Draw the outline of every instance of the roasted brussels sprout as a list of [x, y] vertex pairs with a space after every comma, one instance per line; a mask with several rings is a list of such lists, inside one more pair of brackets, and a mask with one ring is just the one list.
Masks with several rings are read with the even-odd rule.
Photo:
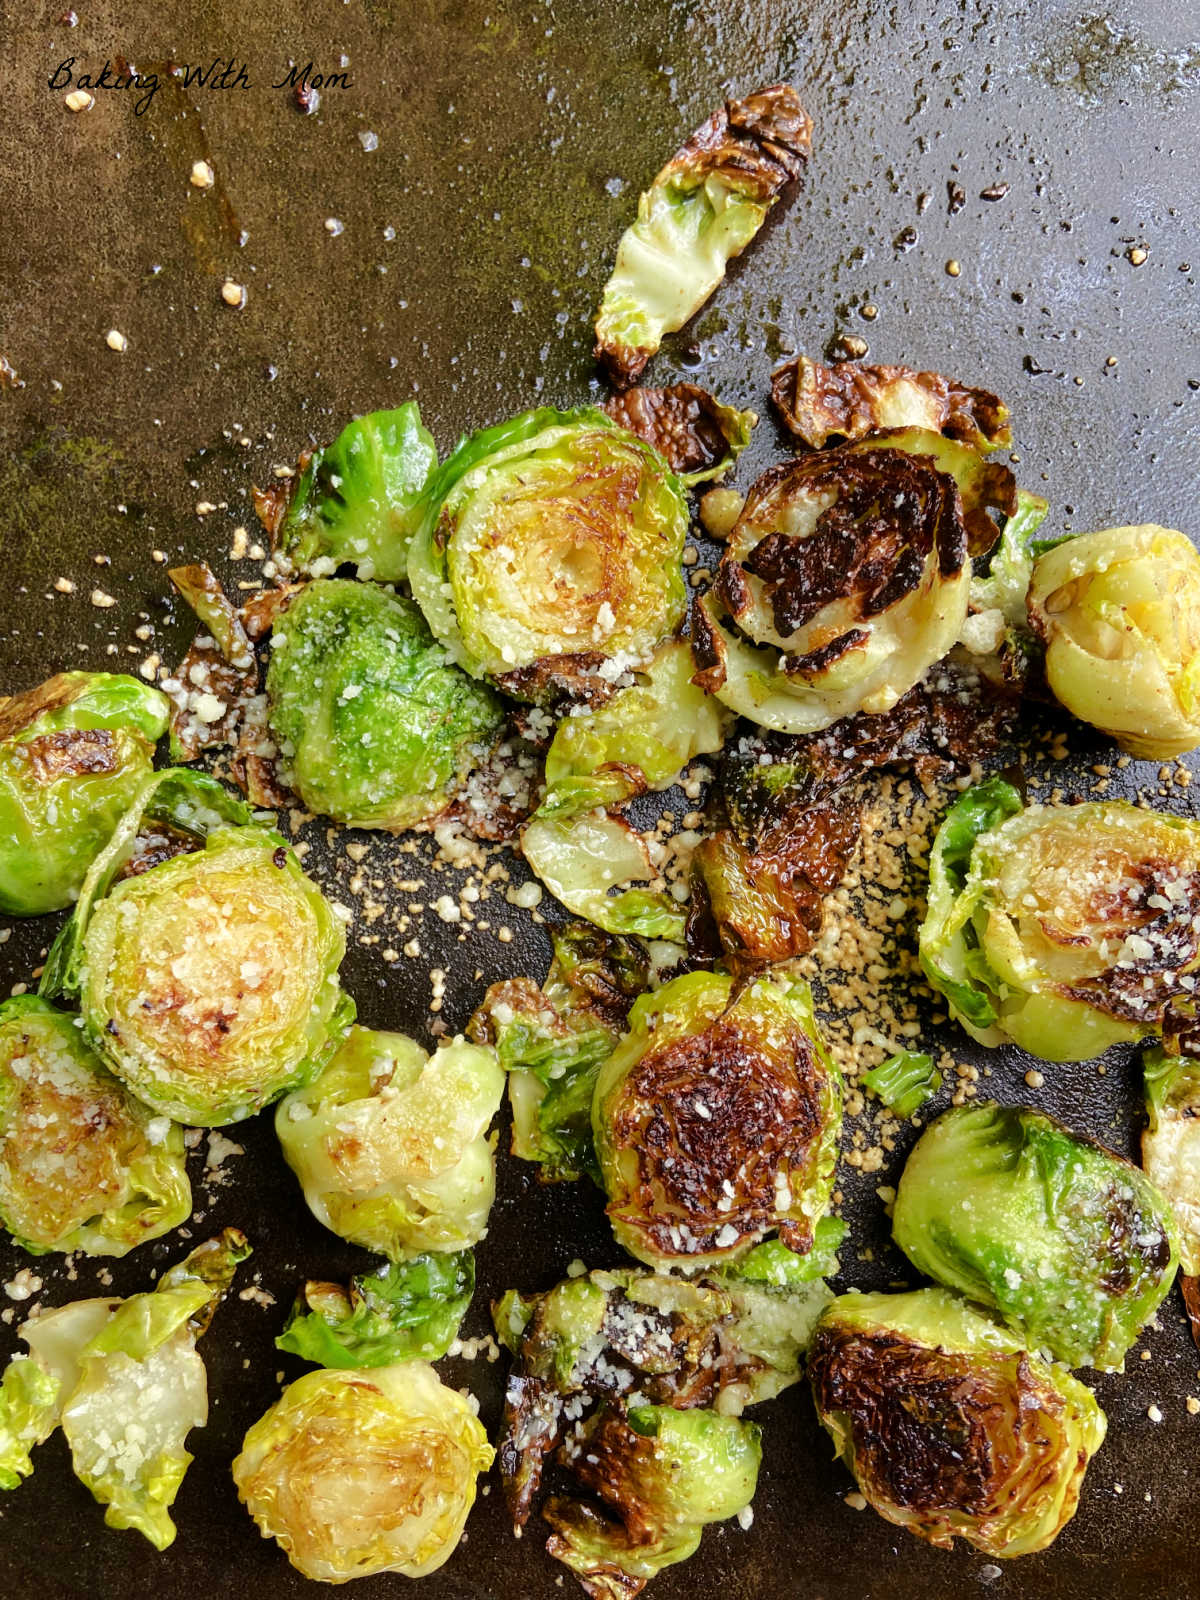
[[180, 1121], [217, 1126], [249, 1116], [289, 1089], [316, 1076], [354, 1014], [336, 976], [345, 947], [344, 926], [280, 834], [247, 821], [249, 810], [203, 773], [169, 769], [150, 778], [88, 875], [77, 908], [52, 951], [41, 993], [78, 996], [86, 1038], [108, 1067], [149, 1107]]
[[1135, 756], [1158, 760], [1173, 758], [1200, 745], [1200, 556], [1184, 533], [1154, 525], [1113, 528], [1072, 538], [1045, 551], [1036, 561], [1028, 596], [1029, 621], [1045, 646], [1045, 673], [1052, 692], [1072, 714], [1104, 731]]
[[1052, 1062], [1090, 1059], [1115, 1042], [1142, 1038], [1160, 1031], [1166, 1010], [1175, 998], [1191, 992], [1200, 949], [1200, 822], [1146, 811], [1121, 801], [1023, 807], [1018, 792], [995, 777], [967, 790], [942, 821], [931, 852], [928, 911], [920, 932], [920, 958], [929, 981], [946, 996], [951, 1011], [974, 1038], [990, 1046], [1007, 1039]]
[[674, 639], [660, 647], [635, 684], [621, 689], [599, 709], [561, 719], [545, 760], [546, 795], [521, 835], [521, 850], [535, 874], [568, 909], [613, 933], [682, 940], [686, 918], [678, 902], [656, 888], [625, 888], [615, 895], [610, 892], [624, 884], [652, 881], [656, 874], [646, 840], [614, 808], [645, 790], [669, 787], [692, 758], [720, 749], [729, 719], [722, 707], [690, 681], [693, 669], [689, 647]]
[[107, 841], [150, 770], [155, 743], [166, 730], [169, 704], [162, 692], [131, 676], [79, 671], [59, 674], [32, 691], [13, 697], [0, 697], [0, 914], [39, 915], [66, 907], [76, 896], [92, 861]]
[[401, 831], [444, 813], [458, 784], [497, 738], [505, 717], [495, 694], [446, 661], [415, 604], [370, 585], [349, 580], [321, 579], [304, 586], [275, 624], [267, 682], [270, 724], [282, 754], [282, 773], [308, 809], [351, 826]]
[[487, 1133], [502, 1097], [505, 1076], [493, 1050], [458, 1039], [442, 1043], [431, 1056], [407, 1036], [355, 1026], [318, 1080], [288, 1096], [277, 1108], [275, 1125], [285, 1158], [301, 1182], [308, 1205], [318, 1220], [345, 1239], [400, 1261], [428, 1251], [449, 1252], [471, 1247], [483, 1236], [495, 1191], [494, 1136]]
[[1142, 1163], [1145, 1171], [1172, 1208], [1179, 1229], [1181, 1269], [1188, 1279], [1200, 1278], [1200, 1061], [1154, 1049], [1148, 1051], [1144, 1062], [1145, 1099], [1150, 1122], [1142, 1137]]
[[423, 425], [417, 403], [409, 401], [393, 410], [371, 412], [350, 421], [331, 446], [302, 454], [297, 475], [276, 488], [255, 492], [255, 505], [274, 547], [302, 572], [327, 573], [343, 562], [355, 563], [360, 578], [393, 583], [406, 577], [407, 546], [419, 518], [420, 496], [438, 461], [434, 441]]
[[348, 1290], [330, 1283], [307, 1282], [301, 1290], [283, 1333], [275, 1340], [277, 1347], [325, 1367], [357, 1369], [391, 1365], [409, 1359], [437, 1360], [451, 1347], [472, 1298], [475, 1281], [474, 1255], [470, 1250], [451, 1254], [418, 1256], [407, 1262], [390, 1264], [376, 1272], [353, 1277]]
[[491, 985], [466, 1030], [473, 1041], [494, 1046], [501, 1065], [507, 1071], [513, 1122], [511, 1148], [514, 1156], [538, 1163], [542, 1181], [571, 1181], [586, 1173], [600, 1183], [592, 1136], [591, 1107], [598, 1068], [617, 1042], [634, 999], [649, 986], [649, 959], [641, 943], [605, 933], [585, 923], [573, 923], [550, 932], [555, 955], [545, 984], [539, 987], [528, 979], [507, 980]]
[[639, 197], [637, 219], [622, 236], [596, 322], [596, 353], [619, 388], [634, 383], [666, 334], [684, 326], [723, 280], [727, 263], [752, 241], [780, 194], [802, 178], [811, 146], [812, 124], [792, 86], [780, 84], [725, 103], [684, 144]]
[[31, 1351], [28, 1359], [13, 1358], [0, 1387], [0, 1487], [13, 1488], [33, 1470], [29, 1450], [61, 1425], [70, 1449], [75, 1474], [106, 1509], [105, 1522], [115, 1529], [135, 1528], [161, 1551], [172, 1543], [176, 1530], [169, 1513], [192, 1458], [184, 1446], [188, 1432], [207, 1421], [207, 1378], [195, 1346], [250, 1249], [238, 1230], [227, 1229], [163, 1275], [154, 1291], [129, 1298], [77, 1301], [26, 1322], [19, 1332]]
[[693, 622], [698, 683], [755, 723], [793, 733], [813, 732], [857, 711], [887, 712], [955, 642], [966, 614], [970, 575], [962, 500], [955, 482], [930, 459], [895, 447], [850, 447], [798, 459], [770, 469], [756, 481], [730, 537], [712, 589], [702, 600]]
[[841, 1122], [841, 1079], [817, 1032], [810, 997], [802, 985], [761, 977], [738, 991], [730, 977], [695, 971], [672, 980], [634, 1003], [627, 1034], [599, 1071], [593, 1108], [594, 1136], [615, 1237], [635, 1257], [654, 1266], [694, 1268], [734, 1259], [775, 1230], [789, 1248], [801, 1254], [813, 1248], [815, 1227], [829, 1205]]
[[998, 1311], [1029, 1345], [1069, 1365], [1114, 1370], [1171, 1288], [1178, 1262], [1174, 1221], [1163, 1198], [1138, 1168], [1038, 1111], [983, 1102], [949, 1109], [924, 1132], [908, 1157], [897, 1191], [893, 1214], [894, 1238], [916, 1267], [938, 1282]]
[[833, 1301], [817, 1323], [807, 1361], [819, 1416], [869, 1504], [886, 1519], [940, 1548], [950, 1549], [958, 1535], [991, 1557], [1014, 1557], [1046, 1548], [1075, 1513], [1087, 1463], [1105, 1438], [1106, 1420], [1092, 1393], [1062, 1366], [1045, 1364], [984, 1313], [939, 1288], [903, 1294], [847, 1294]]
[[87, 1046], [77, 1021], [34, 996], [26, 995], [0, 1002], [0, 1220], [24, 1249], [121, 1256], [145, 1240], [156, 1238], [186, 1221], [192, 1210], [181, 1128], [133, 1099]]
[[889, 1057], [878, 1066], [862, 1074], [860, 1082], [900, 1117], [909, 1118], [940, 1090], [942, 1082], [941, 1074], [933, 1067], [932, 1058], [925, 1053], [902, 1050]]
[[771, 398], [789, 430], [812, 448], [824, 447], [832, 437], [852, 441], [887, 430], [918, 428], [948, 435], [985, 452], [1012, 445], [1008, 409], [997, 396], [981, 388], [972, 388], [934, 372], [921, 372], [902, 366], [868, 365], [846, 360], [826, 367], [800, 354], [772, 373]]
[[682, 383], [659, 389], [638, 386], [621, 392], [606, 403], [603, 409], [615, 422], [655, 448], [688, 487], [725, 476], [750, 441], [751, 432], [758, 419], [754, 411], [739, 411], [718, 401], [712, 394], [694, 384]]
[[298, 1379], [248, 1432], [232, 1470], [238, 1493], [265, 1538], [273, 1537], [303, 1576], [330, 1584], [389, 1571], [419, 1578], [441, 1566], [455, 1551], [476, 1492], [476, 1479], [492, 1462], [493, 1452], [471, 1402], [441, 1383], [429, 1364], [415, 1361], [361, 1371], [314, 1371]]
[[560, 681], [610, 681], [629, 665], [645, 662], [658, 642], [674, 631], [684, 616], [685, 594], [680, 564], [689, 513], [682, 485], [655, 451], [593, 407], [567, 412], [539, 408], [463, 440], [429, 482], [421, 524], [410, 546], [408, 572], [412, 590], [434, 634], [459, 664], [476, 677], [488, 676], [516, 698], [538, 700]]

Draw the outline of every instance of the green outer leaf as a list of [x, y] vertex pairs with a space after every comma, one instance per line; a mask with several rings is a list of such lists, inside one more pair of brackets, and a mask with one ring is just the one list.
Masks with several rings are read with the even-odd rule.
[[309, 1284], [301, 1291], [285, 1328], [275, 1341], [278, 1348], [328, 1368], [371, 1368], [411, 1359], [435, 1360], [445, 1355], [456, 1337], [474, 1292], [475, 1266], [473, 1250], [447, 1254], [425, 1254], [352, 1279], [349, 1294], [328, 1292], [332, 1286]]
[[778, 1238], [765, 1239], [737, 1261], [718, 1268], [714, 1276], [728, 1286], [743, 1282], [784, 1289], [809, 1283], [838, 1272], [839, 1264], [836, 1253], [847, 1233], [847, 1223], [840, 1216], [824, 1215], [816, 1224], [813, 1249], [802, 1255], [791, 1250]]
[[60, 1380], [33, 1359], [13, 1357], [9, 1363], [0, 1386], [0, 1489], [13, 1490], [34, 1470], [29, 1450], [49, 1436], [57, 1422]]
[[895, 1053], [881, 1064], [862, 1075], [861, 1082], [901, 1118], [909, 1118], [942, 1087], [942, 1076], [933, 1066], [931, 1056], [905, 1049]]

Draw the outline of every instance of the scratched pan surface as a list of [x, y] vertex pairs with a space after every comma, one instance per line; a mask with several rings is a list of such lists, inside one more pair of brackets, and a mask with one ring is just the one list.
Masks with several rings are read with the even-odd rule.
[[[588, 318], [639, 185], [722, 94], [787, 77], [801, 85], [817, 128], [807, 189], [735, 268], [691, 338], [675, 339], [652, 370], [663, 381], [689, 375], [764, 413], [769, 367], [792, 347], [819, 353], [841, 332], [867, 338], [873, 358], [939, 367], [1002, 392], [1016, 417], [1022, 480], [1051, 497], [1054, 529], [1153, 519], [1196, 531], [1199, 59], [1185, 6], [1141, 3], [1108, 17], [1050, 4], [703, 3], [369, 0], [333, 7], [81, 4], [77, 28], [55, 22], [56, 4], [7, 10], [0, 45], [4, 90], [0, 348], [22, 382], [0, 390], [0, 691], [27, 687], [58, 668], [136, 663], [152, 648], [175, 661], [187, 631], [148, 552], [210, 559], [229, 581], [254, 575], [219, 559], [249, 512], [248, 487], [352, 413], [417, 396], [439, 443], [538, 401], [573, 403], [590, 394]], [[765, 1461], [752, 1530], [710, 1530], [698, 1558], [654, 1583], [655, 1596], [885, 1600], [991, 1592], [1067, 1600], [1183, 1594], [1194, 1565], [1200, 1424], [1184, 1410], [1199, 1364], [1173, 1298], [1124, 1378], [1098, 1382], [1112, 1425], [1076, 1518], [1051, 1552], [1000, 1570], [970, 1553], [936, 1553], [843, 1503], [848, 1489], [799, 1387], [763, 1412]], [[200, 1199], [199, 1232], [236, 1222], [253, 1237], [261, 1283], [278, 1304], [231, 1300], [206, 1341], [213, 1412], [176, 1507], [179, 1539], [161, 1558], [133, 1534], [109, 1532], [57, 1440], [41, 1448], [34, 1478], [0, 1505], [0, 1574], [11, 1589], [58, 1597], [312, 1592], [238, 1507], [227, 1469], [243, 1432], [295, 1370], [270, 1344], [300, 1276], [344, 1276], [364, 1260], [310, 1220], [264, 1119], [238, 1130], [229, 1183]], [[345, 970], [365, 1021], [427, 1034], [430, 968], [449, 973], [443, 1020], [461, 1027], [488, 978], [544, 968], [548, 946], [527, 914], [505, 907], [514, 942], [426, 923], [423, 962], [388, 967], [376, 948], [353, 947]], [[598, 1264], [615, 1256], [594, 1194], [540, 1190], [504, 1160], [493, 1227], [479, 1253], [481, 1288], [467, 1333], [484, 1332], [486, 1296], [509, 1284], [545, 1287], [578, 1255]], [[562, 1579], [534, 1536], [510, 1539], [496, 1483], [474, 1510], [466, 1546], [421, 1588], [428, 1600], [558, 1596]], [[145, 70], [235, 53], [252, 87], [190, 94], [165, 85], [140, 117], [120, 93], [73, 117], [45, 81], [68, 55], [87, 71], [120, 54]], [[997, 1094], [1040, 1103], [1130, 1151], [1137, 1126], [1134, 1066], [1054, 1070], [1035, 1095], [1021, 1081], [1028, 1059], [992, 1057]], [[849, 1197], [873, 1257], [852, 1280], [880, 1287], [902, 1271], [887, 1247], [873, 1179]], [[337, 72], [345, 55], [352, 88], [327, 90], [310, 118], [272, 87], [293, 60]], [[55, 928], [50, 921], [18, 926], [0, 950], [0, 988], [27, 979]], [[112, 1266], [115, 1291], [132, 1292], [183, 1248], [171, 1239]], [[98, 1291], [97, 1264], [81, 1263], [74, 1283], [53, 1261], [39, 1266], [47, 1306]], [[500, 1367], [447, 1363], [497, 1420]], [[336, 889], [349, 874], [344, 848], [317, 843], [313, 870]], [[764, 419], [741, 483], [781, 448]], [[206, 156], [218, 178], [207, 195], [188, 186], [191, 162]], [[220, 301], [225, 276], [248, 286], [241, 312]], [[363, 1580], [364, 1597], [396, 1592], [398, 1579]], [[1076, 737], [1076, 771], [1103, 753]], [[109, 610], [88, 603], [96, 584], [118, 600]], [[129, 339], [124, 355], [105, 348], [110, 327]], [[26, 1263], [3, 1248], [0, 1277]], [[949, 181], [967, 200], [948, 216]]]

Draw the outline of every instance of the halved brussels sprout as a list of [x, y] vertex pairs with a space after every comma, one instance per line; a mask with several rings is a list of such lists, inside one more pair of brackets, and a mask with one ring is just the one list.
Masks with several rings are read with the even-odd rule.
[[436, 818], [446, 810], [460, 781], [486, 754], [503, 725], [504, 715], [496, 695], [445, 660], [414, 603], [365, 583], [322, 578], [304, 586], [275, 623], [267, 685], [270, 724], [281, 750], [283, 775], [309, 810], [351, 826], [399, 831]]
[[131, 676], [79, 671], [58, 674], [30, 692], [0, 699], [0, 914], [39, 915], [67, 907], [79, 892], [87, 872], [150, 771], [155, 743], [166, 730], [169, 704], [161, 691]]
[[[903, 447], [853, 447], [816, 454], [769, 469], [753, 486], [723, 554], [712, 590], [702, 598], [694, 622], [697, 681], [739, 713], [765, 726], [793, 733], [812, 732], [859, 711], [885, 712], [952, 648], [966, 616], [970, 577], [962, 499], [954, 480], [926, 456], [913, 454], [911, 440]], [[943, 449], [954, 442], [930, 437]]]
[[246, 822], [250, 811], [205, 774], [169, 769], [149, 779], [88, 876], [75, 911], [52, 951], [41, 985], [43, 995], [78, 995], [86, 1038], [108, 1067], [146, 1104], [179, 1121], [217, 1126], [249, 1116], [290, 1088], [314, 1078], [354, 1014], [336, 976], [346, 943], [343, 924], [278, 832]]
[[1070, 1365], [1115, 1370], [1169, 1291], [1177, 1269], [1176, 1229], [1167, 1204], [1142, 1172], [1120, 1157], [1038, 1111], [983, 1102], [949, 1109], [922, 1134], [909, 1156], [898, 1186], [893, 1214], [894, 1239], [916, 1267], [937, 1282], [997, 1310], [1030, 1346]]
[[634, 1003], [628, 1033], [599, 1071], [593, 1108], [594, 1136], [615, 1237], [633, 1256], [654, 1266], [696, 1268], [733, 1259], [776, 1230], [787, 1247], [802, 1254], [813, 1247], [816, 1225], [830, 1203], [841, 1121], [841, 1079], [818, 1034], [806, 987], [763, 977], [738, 990], [730, 977], [695, 971], [672, 980]]
[[613, 420], [655, 448], [687, 487], [724, 477], [750, 441], [751, 432], [759, 419], [753, 411], [741, 411], [721, 403], [711, 393], [691, 383], [681, 383], [657, 389], [638, 386], [621, 392], [606, 403], [603, 409]]
[[469, 1399], [442, 1384], [429, 1364], [415, 1361], [361, 1371], [314, 1371], [298, 1379], [248, 1432], [232, 1470], [238, 1493], [265, 1538], [275, 1538], [294, 1567], [310, 1579], [334, 1583], [391, 1571], [418, 1578], [437, 1569], [453, 1555], [475, 1497], [477, 1476], [489, 1468], [494, 1455]]
[[21, 1246], [34, 1253], [58, 1251], [117, 1256], [184, 1223], [191, 1213], [191, 1191], [186, 1172], [182, 1129], [131, 1097], [86, 1044], [77, 1020], [28, 994], [0, 1002], [0, 1220]]
[[688, 139], [639, 197], [637, 218], [620, 239], [614, 271], [606, 285], [596, 323], [596, 354], [620, 388], [634, 383], [666, 334], [682, 327], [706, 301], [724, 277], [727, 262], [751, 243], [780, 194], [802, 178], [811, 146], [812, 124], [792, 86], [782, 83], [725, 103]]
[[1135, 756], [1158, 760], [1173, 758], [1200, 745], [1200, 556], [1185, 534], [1153, 524], [1112, 528], [1075, 537], [1046, 550], [1036, 561], [1028, 597], [1029, 620], [1045, 646], [1045, 674], [1055, 696], [1072, 714], [1102, 730]]
[[542, 1181], [571, 1181], [586, 1173], [600, 1183], [592, 1136], [591, 1111], [596, 1075], [619, 1038], [634, 999], [649, 986], [649, 959], [642, 945], [601, 931], [583, 922], [550, 931], [555, 956], [543, 987], [527, 979], [504, 980], [491, 986], [468, 1024], [467, 1035], [477, 1043], [493, 1045], [507, 1074], [513, 1121], [511, 1149], [514, 1156], [538, 1163]]
[[1120, 800], [1073, 805], [1023, 805], [1013, 786], [994, 778], [972, 787], [947, 811], [931, 851], [928, 911], [920, 932], [920, 959], [926, 974], [971, 1036], [990, 1046], [1009, 1039], [1050, 1062], [1090, 1059], [1115, 1042], [1138, 1040], [1159, 1031], [1172, 1000], [1190, 994], [1200, 959], [1200, 827], [1197, 821], [1147, 811]]
[[832, 437], [853, 441], [881, 431], [915, 427], [947, 435], [986, 452], [1012, 445], [1008, 409], [997, 396], [983, 389], [969, 387], [935, 372], [917, 371], [903, 366], [867, 365], [848, 360], [825, 366], [800, 354], [773, 372], [770, 396], [789, 430], [812, 448], [823, 448]]
[[865, 1498], [880, 1515], [939, 1548], [950, 1549], [958, 1535], [991, 1557], [1009, 1558], [1047, 1548], [1075, 1513], [1087, 1463], [1104, 1440], [1107, 1420], [1091, 1392], [1062, 1366], [1043, 1363], [989, 1316], [942, 1289], [926, 1289], [904, 1294], [847, 1294], [836, 1299], [817, 1322], [808, 1362], [818, 1414]]
[[674, 632], [685, 614], [685, 593], [680, 564], [689, 515], [683, 487], [656, 452], [594, 407], [565, 412], [543, 407], [464, 439], [429, 482], [422, 521], [409, 549], [408, 575], [415, 596], [435, 635], [459, 664], [476, 677], [488, 676], [517, 698], [539, 699], [557, 680], [598, 682], [648, 658], [661, 639]]
[[276, 549], [302, 572], [329, 572], [343, 562], [355, 563], [360, 578], [396, 583], [405, 577], [408, 543], [420, 517], [420, 496], [438, 460], [433, 438], [423, 425], [417, 403], [409, 401], [394, 409], [367, 413], [347, 423], [333, 445], [301, 455], [298, 474], [281, 485], [254, 494], [256, 509]]
[[195, 1346], [233, 1279], [237, 1267], [251, 1252], [239, 1231], [228, 1228], [165, 1273], [154, 1290], [122, 1300], [78, 1301], [26, 1322], [19, 1331], [32, 1353], [27, 1359], [13, 1358], [0, 1387], [0, 1487], [12, 1488], [33, 1470], [28, 1451], [62, 1425], [77, 1476], [105, 1508], [106, 1525], [118, 1529], [135, 1528], [161, 1551], [173, 1542], [176, 1530], [169, 1513], [192, 1458], [183, 1444], [189, 1431], [207, 1421], [207, 1377]]
[[355, 1026], [316, 1081], [288, 1096], [277, 1108], [275, 1126], [285, 1158], [301, 1182], [308, 1205], [319, 1221], [343, 1238], [400, 1261], [428, 1251], [447, 1252], [469, 1248], [483, 1237], [495, 1191], [494, 1135], [487, 1132], [501, 1101], [505, 1076], [493, 1050], [458, 1039], [440, 1044], [431, 1056], [404, 1034], [377, 1031]]
[[301, 1290], [283, 1333], [275, 1339], [277, 1347], [325, 1367], [355, 1369], [384, 1366], [415, 1358], [431, 1361], [444, 1356], [455, 1339], [474, 1292], [475, 1265], [472, 1251], [418, 1256], [407, 1262], [390, 1264], [377, 1272], [352, 1277], [348, 1290], [330, 1283], [307, 1282]]
[[1172, 1208], [1179, 1231], [1181, 1268], [1188, 1279], [1200, 1278], [1200, 1061], [1154, 1049], [1147, 1052], [1144, 1064], [1145, 1099], [1150, 1122], [1142, 1137], [1142, 1166]]

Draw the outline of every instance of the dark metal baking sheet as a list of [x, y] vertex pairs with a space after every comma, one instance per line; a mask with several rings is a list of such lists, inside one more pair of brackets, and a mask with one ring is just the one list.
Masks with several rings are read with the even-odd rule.
[[[1200, 360], [1196, 344], [1200, 66], [1193, 8], [1144, 0], [1105, 12], [1081, 4], [960, 3], [596, 0], [356, 0], [344, 6], [86, 3], [69, 29], [55, 5], [5, 8], [0, 30], [1, 350], [22, 382], [0, 390], [0, 691], [26, 687], [58, 668], [140, 661], [150, 647], [175, 660], [187, 633], [149, 551], [209, 558], [230, 581], [251, 573], [220, 560], [236, 523], [250, 523], [249, 487], [351, 413], [416, 395], [440, 443], [537, 401], [575, 402], [590, 393], [589, 316], [639, 185], [722, 95], [786, 77], [799, 84], [817, 125], [807, 188], [740, 262], [690, 335], [671, 340], [653, 374], [694, 377], [765, 414], [741, 482], [779, 449], [765, 405], [769, 368], [783, 350], [821, 351], [841, 331], [867, 338], [873, 358], [941, 368], [1004, 394], [1016, 418], [1022, 480], [1051, 497], [1054, 529], [1150, 519], [1195, 531]], [[1075, 1519], [1050, 1552], [1004, 1567], [928, 1549], [843, 1502], [851, 1480], [834, 1465], [802, 1387], [763, 1410], [765, 1463], [751, 1530], [711, 1529], [698, 1558], [654, 1582], [658, 1599], [944, 1600], [985, 1590], [1013, 1597], [1152, 1600], [1191, 1591], [1200, 1478], [1200, 1420], [1185, 1413], [1199, 1365], [1173, 1297], [1121, 1377], [1097, 1383], [1112, 1424]], [[227, 1469], [242, 1434], [295, 1369], [270, 1344], [300, 1276], [343, 1276], [363, 1258], [310, 1220], [265, 1119], [229, 1132], [243, 1147], [196, 1229], [240, 1223], [257, 1246], [252, 1266], [279, 1304], [229, 1301], [205, 1344], [213, 1409], [176, 1507], [179, 1539], [161, 1558], [134, 1534], [109, 1532], [55, 1440], [41, 1448], [34, 1478], [0, 1503], [0, 1574], [13, 1592], [96, 1597], [314, 1593], [239, 1508]], [[506, 1161], [468, 1333], [482, 1332], [488, 1292], [550, 1283], [574, 1257], [611, 1262], [615, 1253], [594, 1194], [542, 1189]], [[473, 1512], [466, 1544], [420, 1591], [428, 1600], [495, 1600], [563, 1593], [535, 1529], [512, 1541], [496, 1486]], [[1036, 1094], [1024, 1087], [1025, 1058], [991, 1058], [999, 1095], [1034, 1100], [1130, 1151], [1137, 1126], [1135, 1069], [1054, 1069]], [[143, 70], [232, 56], [247, 65], [251, 88], [184, 92], [166, 80], [144, 115], [114, 91], [74, 116], [46, 80], [72, 54], [80, 71], [123, 56]], [[449, 971], [444, 1020], [460, 1027], [488, 978], [544, 965], [545, 933], [511, 907], [514, 942], [424, 933], [429, 964]], [[425, 1033], [426, 973], [354, 947], [346, 974], [366, 1021]], [[351, 78], [307, 118], [272, 84], [306, 61]], [[0, 950], [0, 988], [25, 979], [54, 930], [48, 921], [18, 926]], [[48, 1305], [98, 1290], [100, 1263], [80, 1262], [74, 1282], [53, 1259], [39, 1266]], [[111, 1266], [117, 1292], [137, 1289], [182, 1247], [168, 1239]], [[481, 1360], [450, 1369], [479, 1392], [489, 1424], [498, 1417], [500, 1369]], [[900, 1270], [881, 1236], [855, 1282], [883, 1285]], [[332, 882], [347, 860], [339, 847], [316, 850], [314, 869]], [[196, 158], [211, 159], [218, 182], [207, 195], [187, 183]], [[225, 275], [249, 287], [240, 312], [218, 296]], [[361, 1581], [364, 1598], [396, 1592], [399, 1579]], [[88, 604], [96, 583], [118, 599], [109, 611]], [[949, 181], [962, 184], [967, 204], [948, 216]], [[129, 339], [124, 355], [104, 345], [113, 326]], [[0, 1248], [0, 1278], [25, 1262]], [[1100, 752], [1076, 739], [1078, 771]]]

